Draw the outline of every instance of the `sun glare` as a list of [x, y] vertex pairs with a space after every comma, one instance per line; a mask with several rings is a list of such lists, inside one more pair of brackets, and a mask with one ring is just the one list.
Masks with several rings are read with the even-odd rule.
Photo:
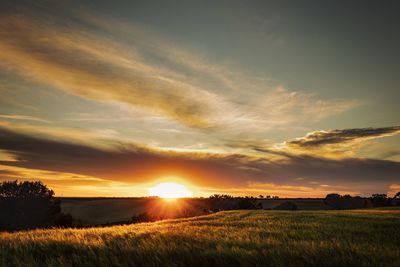
[[192, 192], [187, 189], [187, 187], [181, 184], [176, 183], [172, 182], [165, 182], [157, 185], [149, 189], [149, 192], [151, 196], [156, 196], [167, 199], [172, 199], [179, 198], [190, 197], [192, 196]]

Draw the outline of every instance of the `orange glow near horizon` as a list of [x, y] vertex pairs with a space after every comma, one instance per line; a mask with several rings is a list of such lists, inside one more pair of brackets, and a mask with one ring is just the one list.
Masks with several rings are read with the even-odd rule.
[[191, 197], [193, 194], [187, 187], [181, 184], [173, 182], [164, 182], [158, 184], [153, 187], [149, 188], [149, 195], [152, 196], [157, 196], [161, 198], [168, 199], [174, 199], [178, 198]]

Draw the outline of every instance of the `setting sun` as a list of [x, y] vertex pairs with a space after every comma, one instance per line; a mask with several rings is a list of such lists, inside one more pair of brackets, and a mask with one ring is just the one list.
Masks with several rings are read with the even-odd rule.
[[165, 182], [157, 185], [149, 189], [149, 192], [151, 196], [157, 196], [163, 198], [171, 199], [178, 198], [189, 197], [193, 196], [191, 191], [187, 189], [187, 187], [181, 184], [176, 183], [172, 182]]

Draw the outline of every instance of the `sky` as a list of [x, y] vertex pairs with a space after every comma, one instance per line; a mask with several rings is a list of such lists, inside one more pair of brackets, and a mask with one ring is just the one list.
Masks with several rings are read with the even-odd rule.
[[162, 182], [177, 182], [185, 185], [197, 196], [225, 193], [235, 195], [277, 195], [281, 197], [323, 197], [329, 193], [369, 196], [374, 193], [394, 193], [400, 190], [400, 31], [400, 3], [396, 1], [121, 1], [39, 1], [3, 0], [0, 4], [0, 180], [41, 180], [60, 196], [148, 196], [150, 187]]

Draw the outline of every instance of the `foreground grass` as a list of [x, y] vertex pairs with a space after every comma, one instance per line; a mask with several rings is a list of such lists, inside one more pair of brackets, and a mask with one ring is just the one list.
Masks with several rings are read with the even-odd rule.
[[0, 266], [180, 266], [400, 266], [400, 210], [369, 210], [365, 211], [299, 211], [295, 212], [273, 211], [234, 211], [217, 213], [212, 215], [178, 220], [169, 220], [160, 222], [102, 228], [53, 230], [40, 230], [24, 232], [0, 234]]

